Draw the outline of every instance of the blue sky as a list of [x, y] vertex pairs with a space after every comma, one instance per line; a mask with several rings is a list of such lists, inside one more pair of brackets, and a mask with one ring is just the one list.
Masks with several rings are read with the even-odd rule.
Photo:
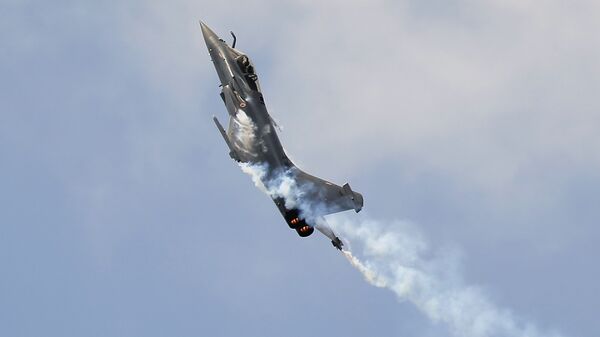
[[600, 86], [599, 6], [592, 1], [451, 1], [332, 1], [322, 4], [305, 1], [252, 1], [215, 3], [183, 0], [167, 2], [4, 1], [0, 6], [0, 98], [0, 224], [0, 334], [8, 336], [163, 336], [366, 335], [451, 336], [443, 324], [428, 321], [411, 303], [398, 301], [390, 291], [371, 287], [321, 236], [300, 239], [286, 227], [270, 200], [230, 160], [224, 143], [210, 120], [213, 115], [226, 116], [218, 94], [217, 79], [204, 46], [197, 20], [202, 19], [226, 39], [229, 29], [237, 32], [239, 48], [253, 57], [270, 112], [283, 127], [281, 138], [292, 158], [306, 171], [339, 183], [347, 181], [365, 196], [365, 216], [385, 222], [412, 221], [433, 247], [455, 247], [461, 254], [460, 268], [466, 283], [480, 286], [497, 305], [546, 330], [558, 330], [565, 336], [595, 336], [599, 327], [594, 313], [600, 303], [598, 256], [600, 108], [597, 98]]

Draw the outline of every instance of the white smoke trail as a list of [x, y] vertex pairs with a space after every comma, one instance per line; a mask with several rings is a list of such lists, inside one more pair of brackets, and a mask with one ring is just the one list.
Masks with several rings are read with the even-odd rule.
[[353, 266], [361, 272], [369, 283], [378, 287], [386, 287], [387, 283], [382, 279], [380, 279], [376, 273], [368, 267], [366, 266], [356, 257], [348, 250], [343, 250], [342, 252], [351, 264]]
[[270, 177], [266, 185], [264, 184], [265, 178], [268, 174], [268, 168], [266, 164], [238, 163], [244, 173], [250, 175], [255, 186], [265, 193], [274, 198], [280, 197], [284, 199], [286, 208], [297, 208], [301, 202], [303, 192], [297, 185], [294, 179], [290, 176], [289, 172], [281, 172], [274, 177]]
[[[390, 223], [370, 220], [361, 220], [356, 217], [349, 218], [342, 215], [335, 215], [328, 218], [329, 223], [337, 234], [350, 244], [360, 249], [360, 258], [347, 249], [342, 252], [353, 266], [362, 273], [367, 282], [377, 287], [389, 289], [401, 300], [411, 302], [431, 320], [445, 324], [453, 335], [463, 337], [560, 337], [558, 333], [542, 333], [532, 324], [518, 318], [508, 310], [497, 307], [480, 288], [466, 284], [463, 280], [459, 269], [458, 252], [447, 249], [432, 253], [426, 240], [414, 226], [407, 222], [394, 221]], [[267, 166], [244, 164], [240, 164], [243, 171], [251, 176], [256, 186], [271, 196], [285, 198], [286, 206], [303, 208], [302, 197], [303, 192], [286, 171], [268, 181], [266, 186], [262, 183], [267, 174]]]
[[309, 192], [311, 185], [307, 185], [302, 188], [297, 184], [291, 171], [282, 171], [275, 175], [271, 175], [268, 179], [264, 178], [268, 176], [268, 168], [266, 164], [262, 164], [239, 163], [243, 172], [250, 175], [256, 187], [273, 198], [282, 198], [285, 202], [286, 208], [290, 209], [297, 208], [302, 212], [302, 216], [306, 218], [313, 218], [312, 214], [315, 210], [315, 206], [305, 201], [303, 196]]
[[240, 109], [237, 112], [234, 118], [232, 118], [233, 123], [234, 132], [232, 133], [238, 142], [245, 145], [247, 147], [251, 146], [254, 142], [256, 138], [256, 132], [257, 128], [254, 122], [248, 116], [244, 111]]
[[391, 290], [399, 299], [411, 302], [432, 321], [446, 324], [454, 336], [475, 337], [528, 337], [561, 336], [557, 333], [542, 333], [532, 324], [519, 319], [508, 310], [497, 307], [480, 288], [465, 284], [458, 268], [458, 257], [456, 252], [446, 251], [436, 253], [430, 251], [426, 242], [410, 223], [402, 222], [394, 222], [388, 225], [375, 221], [362, 221], [350, 220], [340, 215], [328, 219], [333, 228], [345, 239], [361, 248], [361, 260], [349, 251], [344, 252], [345, 256], [355, 268], [359, 270], [370, 284]]

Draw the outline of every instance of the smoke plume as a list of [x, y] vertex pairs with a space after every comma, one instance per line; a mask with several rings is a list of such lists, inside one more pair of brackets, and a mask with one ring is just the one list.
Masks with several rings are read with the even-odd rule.
[[532, 324], [517, 317], [507, 309], [500, 308], [494, 304], [481, 288], [469, 285], [462, 279], [459, 267], [459, 253], [448, 248], [437, 252], [431, 250], [426, 241], [413, 225], [407, 222], [394, 221], [390, 223], [368, 220], [351, 220], [343, 216], [335, 216], [328, 219], [334, 230], [351, 244], [360, 255], [360, 259], [349, 251], [344, 251], [345, 256], [352, 265], [362, 273], [367, 281], [374, 286], [389, 289], [402, 301], [411, 302], [433, 322], [446, 324], [454, 336], [475, 337], [524, 337], [561, 336], [557, 333], [542, 333]]
[[[374, 286], [391, 290], [399, 300], [412, 303], [433, 322], [445, 324], [454, 336], [467, 337], [560, 337], [558, 333], [542, 333], [532, 324], [515, 316], [510, 310], [501, 308], [494, 304], [481, 288], [469, 285], [462, 278], [459, 263], [459, 253], [455, 250], [446, 248], [432, 251], [423, 235], [411, 223], [402, 221], [385, 222], [370, 220], [354, 216], [350, 218], [343, 215], [328, 216], [328, 221], [335, 232], [343, 238], [347, 245], [353, 247], [356, 255], [350, 250], [344, 250], [343, 254], [352, 265], [361, 272], [367, 282]], [[303, 192], [285, 172], [263, 184], [267, 173], [267, 167], [259, 165], [240, 164], [243, 171], [251, 176], [256, 186], [271, 196], [284, 198], [287, 205], [301, 209], [305, 206], [301, 201]], [[302, 209], [310, 215], [311, 209]]]

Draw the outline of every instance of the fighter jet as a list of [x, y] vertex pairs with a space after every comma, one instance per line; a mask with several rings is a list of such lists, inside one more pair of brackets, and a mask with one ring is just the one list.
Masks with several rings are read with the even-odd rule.
[[229, 154], [232, 159], [240, 163], [262, 168], [263, 173], [259, 178], [268, 189], [284, 179], [291, 181], [298, 192], [292, 202], [280, 194], [270, 193], [272, 199], [290, 228], [296, 231], [300, 237], [309, 237], [316, 228], [330, 239], [335, 248], [342, 250], [343, 243], [328, 226], [323, 216], [330, 214], [348, 210], [360, 211], [363, 206], [363, 197], [360, 193], [353, 191], [347, 183], [341, 186], [313, 176], [299, 169], [287, 156], [276, 133], [276, 124], [269, 114], [267, 110], [254, 65], [246, 54], [236, 49], [236, 38], [232, 31], [233, 42], [231, 46], [218, 36], [204, 23], [200, 22], [202, 33], [220, 82], [220, 94], [228, 113], [229, 122], [227, 132], [217, 118], [213, 117], [214, 122], [229, 149]]

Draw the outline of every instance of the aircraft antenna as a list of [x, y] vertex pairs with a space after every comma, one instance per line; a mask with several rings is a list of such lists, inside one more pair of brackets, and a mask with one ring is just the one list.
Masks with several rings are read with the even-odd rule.
[[234, 33], [232, 32], [234, 31], [230, 31], [231, 36], [232, 34], [233, 39], [232, 48], [235, 48], [236, 44], [236, 41], [237, 39]]

